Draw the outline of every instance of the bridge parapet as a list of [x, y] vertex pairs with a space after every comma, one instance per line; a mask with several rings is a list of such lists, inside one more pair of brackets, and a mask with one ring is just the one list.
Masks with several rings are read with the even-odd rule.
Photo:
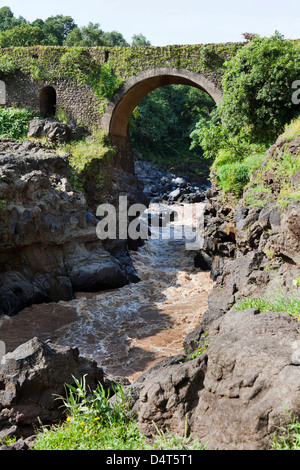
[[[45, 47], [41, 46], [22, 48], [0, 48], [0, 79], [5, 90], [5, 103], [0, 101], [0, 106], [17, 106], [31, 108], [41, 115], [45, 109], [62, 108], [69, 118], [82, 123], [91, 128], [100, 125], [109, 132], [114, 144], [129, 155], [116, 158], [120, 162], [126, 162], [125, 168], [132, 166], [129, 161], [130, 145], [127, 129], [128, 120], [135, 107], [144, 96], [156, 88], [170, 84], [183, 84], [197, 87], [207, 92], [218, 103], [222, 97], [221, 83], [224, 70], [224, 62], [234, 56], [245, 43], [228, 43], [222, 44], [187, 45], [156, 47], [121, 47], [109, 48], [105, 47], [81, 48], [59, 47]], [[119, 85], [122, 84], [113, 96], [101, 95], [101, 70], [107, 62]], [[45, 88], [52, 89], [55, 96], [51, 103], [45, 103]]]
[[116, 75], [123, 82], [142, 73], [156, 69], [170, 69], [170, 76], [173, 69], [199, 74], [220, 90], [224, 62], [234, 55], [246, 43], [227, 43], [221, 44], [187, 45], [156, 47], [117, 47], [113, 48], [101, 47], [84, 48], [56, 47], [45, 47], [41, 46], [29, 47], [6, 48], [0, 49], [0, 80], [4, 81], [6, 86], [6, 106], [15, 105], [30, 107], [38, 112], [40, 108], [40, 90], [46, 86], [53, 86], [57, 94], [57, 106], [62, 106], [71, 118], [79, 120], [88, 124], [95, 123], [104, 110], [104, 106], [98, 104], [106, 104], [106, 97], [101, 97], [95, 90], [103, 65], [108, 62]]

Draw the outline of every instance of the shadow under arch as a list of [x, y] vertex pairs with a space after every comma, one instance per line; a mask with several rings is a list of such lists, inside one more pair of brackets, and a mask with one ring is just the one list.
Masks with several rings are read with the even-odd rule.
[[40, 113], [44, 118], [48, 117], [52, 117], [55, 116], [56, 112], [56, 90], [51, 86], [44, 86], [40, 91]]
[[140, 101], [148, 94], [155, 89], [168, 85], [186, 85], [195, 87], [209, 94], [217, 104], [222, 98], [222, 90], [212, 81], [206, 78], [204, 75], [183, 69], [163, 68], [155, 68], [135, 75], [126, 80], [109, 103], [101, 120], [101, 127], [109, 133], [113, 145], [117, 147], [118, 151], [115, 157], [115, 165], [133, 173], [133, 166], [132, 151], [128, 128], [128, 122], [133, 111]]

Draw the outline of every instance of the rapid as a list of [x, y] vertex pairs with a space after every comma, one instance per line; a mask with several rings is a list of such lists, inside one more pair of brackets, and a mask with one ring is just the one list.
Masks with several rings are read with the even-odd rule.
[[[0, 327], [0, 335], [5, 338], [7, 351], [11, 351], [19, 345], [35, 336], [65, 346], [77, 347], [81, 355], [95, 360], [107, 374], [126, 378], [133, 382], [142, 373], [157, 362], [169, 356], [183, 353], [183, 341], [187, 334], [195, 329], [207, 307], [207, 299], [213, 285], [209, 272], [194, 267], [194, 258], [197, 252], [187, 244], [188, 238], [195, 239], [195, 224], [204, 207], [204, 202], [190, 204], [176, 203], [167, 207], [176, 211], [178, 217], [164, 228], [152, 229], [152, 234], [138, 250], [130, 252], [133, 265], [140, 281], [117, 289], [93, 293], [77, 293], [74, 300], [52, 304], [34, 305], [25, 309], [14, 317], [5, 317]], [[157, 203], [151, 203], [148, 212], [157, 211]], [[178, 236], [184, 223], [185, 237]], [[167, 230], [167, 236], [161, 235]]]

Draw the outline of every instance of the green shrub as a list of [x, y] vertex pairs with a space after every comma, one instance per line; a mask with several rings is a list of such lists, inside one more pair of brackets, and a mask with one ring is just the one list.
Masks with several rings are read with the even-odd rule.
[[233, 190], [237, 195], [241, 195], [244, 187], [249, 181], [249, 170], [247, 166], [243, 161], [235, 163], [224, 165], [219, 169], [217, 176], [217, 181], [220, 188], [225, 192]]
[[225, 70], [222, 80], [224, 95], [220, 108], [223, 122], [228, 129], [236, 135], [242, 127], [250, 126], [253, 137], [264, 141], [276, 138], [283, 129], [285, 125], [298, 115], [300, 111], [299, 106], [292, 104], [292, 96], [294, 92], [292, 88], [292, 83], [300, 78], [300, 43], [287, 40], [277, 32], [269, 38], [257, 36], [244, 47], [240, 49], [234, 57], [224, 64]]
[[245, 187], [249, 182], [252, 174], [261, 164], [264, 157], [264, 153], [254, 153], [244, 158], [242, 158], [229, 151], [221, 150], [212, 167], [215, 171], [216, 181], [218, 185], [224, 192], [233, 191], [237, 196], [241, 196]]
[[86, 384], [85, 377], [80, 381], [74, 378], [75, 386], [67, 385], [68, 397], [62, 399], [67, 415], [66, 419], [63, 423], [49, 427], [44, 425], [37, 432], [37, 437], [33, 450], [114, 450], [191, 449], [204, 450], [205, 446], [201, 446], [197, 441], [191, 443], [191, 436], [180, 437], [159, 432], [155, 437], [155, 443], [151, 446], [146, 443], [145, 436], [140, 433], [137, 420], [130, 412], [127, 399], [121, 386], [114, 384], [114, 401], [110, 402], [110, 394], [106, 392], [100, 383], [96, 390], [88, 391]]
[[273, 441], [271, 449], [274, 450], [300, 450], [300, 423], [293, 416], [292, 418], [289, 413], [289, 421], [286, 426], [279, 428], [278, 432], [273, 434]]
[[70, 164], [74, 170], [80, 172], [90, 164], [94, 159], [101, 160], [108, 155], [111, 156], [115, 154], [115, 149], [112, 147], [106, 132], [102, 130], [95, 130], [92, 136], [89, 136], [79, 141], [74, 141], [68, 144], [60, 146], [60, 152], [66, 154], [70, 154], [70, 159], [69, 157]]
[[106, 98], [107, 100], [111, 99], [115, 92], [116, 92], [123, 82], [122, 78], [116, 75], [110, 63], [111, 62], [106, 62], [101, 68], [100, 77], [99, 82], [94, 83], [94, 90], [97, 96]]
[[25, 108], [14, 108], [0, 108], [0, 134], [2, 137], [19, 139], [20, 138], [26, 137], [28, 130], [28, 121], [36, 117], [36, 113]]

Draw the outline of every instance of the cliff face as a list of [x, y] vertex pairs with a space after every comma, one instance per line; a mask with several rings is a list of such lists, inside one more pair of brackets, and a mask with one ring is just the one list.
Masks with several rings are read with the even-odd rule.
[[210, 299], [210, 307], [224, 312], [232, 305], [246, 297], [271, 294], [280, 289], [288, 294], [295, 291], [293, 280], [299, 278], [300, 250], [300, 137], [298, 133], [292, 140], [282, 137], [267, 151], [262, 165], [254, 174], [241, 199], [237, 205], [230, 202], [230, 198], [225, 198], [215, 187], [207, 192], [208, 201], [205, 213], [205, 240], [203, 251], [210, 257], [212, 265], [212, 275], [217, 284]]
[[[130, 278], [130, 264], [126, 256], [125, 243], [114, 248], [115, 254], [122, 253], [123, 263], [109, 253], [110, 245], [105, 249], [95, 233], [98, 221], [89, 208], [83, 193], [72, 186], [72, 173], [67, 158], [60, 157], [54, 151], [42, 149], [40, 145], [31, 142], [17, 143], [3, 138], [0, 142], [0, 275], [0, 314], [13, 315], [30, 304], [72, 299], [75, 291], [94, 291], [122, 286], [128, 283]], [[133, 189], [133, 183], [127, 181], [127, 192]], [[117, 185], [115, 192], [120, 192], [122, 188]], [[123, 177], [124, 185], [127, 179]]]

